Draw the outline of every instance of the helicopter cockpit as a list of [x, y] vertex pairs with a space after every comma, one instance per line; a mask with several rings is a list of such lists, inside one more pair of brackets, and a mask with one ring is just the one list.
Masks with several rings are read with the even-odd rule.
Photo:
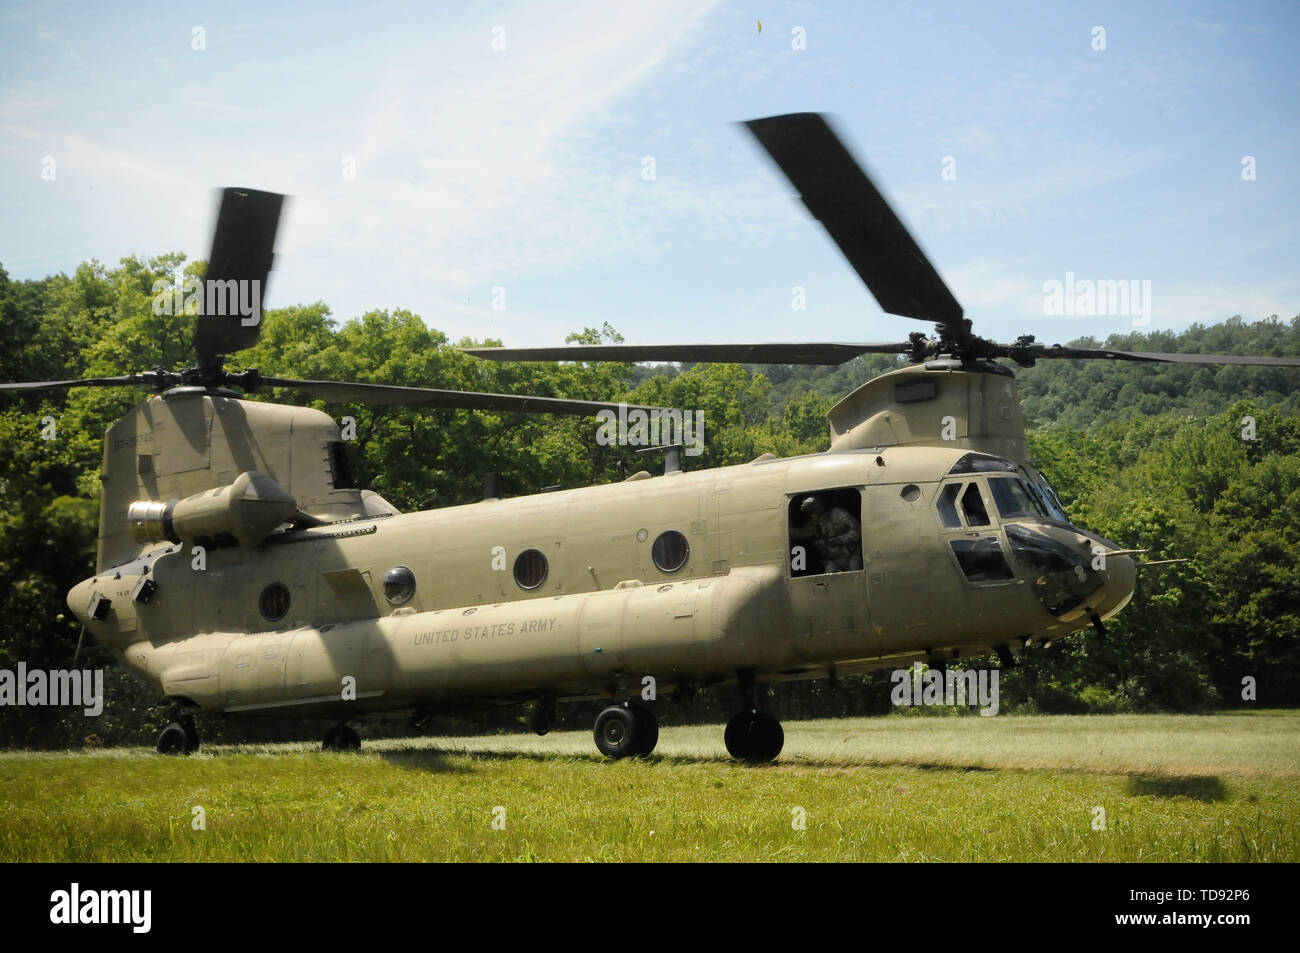
[[968, 453], [950, 468], [948, 476], [982, 473], [1003, 475], [988, 477], [989, 488], [1003, 520], [1022, 518], [1069, 524], [1070, 520], [1055, 492], [1042, 474], [1031, 466], [1018, 464], [1008, 459], [980, 453]]
[[1049, 615], [1069, 621], [1096, 611], [1101, 600], [1099, 593], [1110, 579], [1104, 554], [1117, 546], [1073, 525], [1047, 479], [1034, 468], [989, 454], [967, 453], [951, 467], [936, 502], [941, 526], [952, 534], [947, 543], [969, 586], [1014, 584], [1018, 578], [1027, 582]]

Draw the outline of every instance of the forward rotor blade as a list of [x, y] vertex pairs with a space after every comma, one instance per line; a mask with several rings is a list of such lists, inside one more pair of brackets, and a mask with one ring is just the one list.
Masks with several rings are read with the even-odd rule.
[[[262, 385], [292, 388], [316, 398], [332, 402], [355, 402], [373, 405], [396, 405], [416, 407], [451, 408], [516, 412], [594, 415], [603, 410], [618, 412], [621, 404], [615, 403], [520, 395], [512, 395], [349, 382], [316, 381], [260, 376], [259, 381]], [[639, 405], [623, 404], [628, 409], [640, 409], [648, 412], [665, 409]]]
[[941, 324], [956, 341], [968, 338], [961, 306], [872, 181], [820, 113], [798, 113], [747, 121], [746, 126], [798, 191], [806, 207], [823, 226], [885, 312]]
[[210, 367], [217, 357], [249, 347], [256, 343], [261, 327], [261, 314], [284, 195], [247, 189], [228, 188], [223, 190], [205, 279], [204, 298], [196, 324], [195, 343], [200, 367]]
[[1300, 367], [1300, 358], [1188, 353], [1144, 352], [1131, 352], [1109, 349], [1092, 349], [1056, 346], [1036, 348], [1031, 346], [1030, 352], [1034, 358], [1097, 359], [1109, 359], [1141, 362], [1210, 365], [1239, 365]]
[[460, 349], [473, 356], [498, 361], [652, 361], [708, 363], [837, 365], [844, 363], [864, 353], [908, 353], [913, 347], [908, 343], [771, 343], [765, 344], [612, 345], [577, 345], [554, 347], [520, 348], [486, 347]]

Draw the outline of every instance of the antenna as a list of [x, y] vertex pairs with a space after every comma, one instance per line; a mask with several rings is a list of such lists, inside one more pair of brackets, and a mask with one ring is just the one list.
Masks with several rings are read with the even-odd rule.
[[684, 445], [678, 442], [677, 444], [648, 447], [637, 451], [637, 453], [651, 453], [660, 451], [664, 452], [664, 475], [672, 473], [682, 472], [681, 455]]

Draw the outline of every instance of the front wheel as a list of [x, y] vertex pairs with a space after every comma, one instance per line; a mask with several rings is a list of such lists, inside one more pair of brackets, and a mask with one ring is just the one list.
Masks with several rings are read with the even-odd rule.
[[724, 734], [724, 741], [728, 751], [733, 757], [751, 764], [765, 763], [775, 760], [783, 748], [784, 734], [779, 720], [765, 713], [751, 710], [739, 713], [729, 721]]
[[360, 738], [355, 730], [345, 724], [340, 724], [329, 731], [323, 740], [322, 750], [329, 751], [352, 751], [359, 750], [361, 746]]
[[636, 752], [638, 756], [645, 757], [649, 756], [656, 746], [659, 735], [659, 730], [656, 716], [650, 710], [636, 707], [633, 711], [639, 722], [639, 729], [641, 733], [641, 739]]
[[605, 756], [614, 759], [618, 759], [639, 753], [644, 740], [643, 722], [632, 709], [622, 706], [612, 706], [603, 710], [597, 717], [593, 732], [597, 748]]

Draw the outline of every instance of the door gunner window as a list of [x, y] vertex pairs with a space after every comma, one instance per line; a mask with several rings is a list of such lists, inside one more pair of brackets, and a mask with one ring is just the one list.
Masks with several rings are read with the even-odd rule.
[[819, 491], [791, 496], [788, 514], [791, 575], [795, 577], [862, 570], [861, 499], [858, 489], [845, 488]]

